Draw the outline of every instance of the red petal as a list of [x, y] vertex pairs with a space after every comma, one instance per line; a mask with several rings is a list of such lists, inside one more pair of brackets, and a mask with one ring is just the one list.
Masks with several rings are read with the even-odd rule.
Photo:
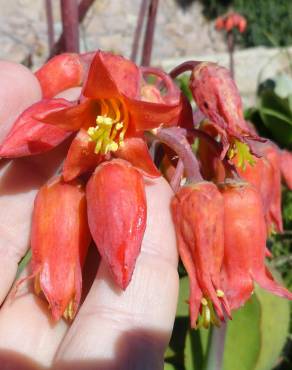
[[19, 116], [10, 132], [6, 138], [0, 150], [0, 157], [13, 158], [32, 155], [45, 152], [55, 147], [67, 138], [72, 132], [66, 132], [58, 127], [51, 126], [41, 122], [34, 118], [36, 115], [45, 114], [50, 114], [50, 112], [55, 112], [70, 106], [72, 103], [69, 102], [63, 99], [53, 99], [49, 100], [43, 100], [33, 105], [26, 110]]
[[116, 282], [120, 288], [125, 289], [129, 283], [135, 266], [136, 259], [139, 255], [146, 225], [146, 219], [147, 209], [143, 178], [141, 174], [132, 166], [126, 161], [120, 159], [116, 159], [109, 162], [105, 162], [99, 165], [87, 184], [86, 193], [88, 208], [88, 220], [91, 233], [101, 255], [104, 260], [110, 268]]
[[72, 131], [76, 131], [82, 128], [88, 128], [91, 126], [95, 126], [95, 120], [99, 110], [99, 106], [95, 101], [90, 99], [86, 99], [80, 104], [76, 104], [70, 107], [51, 113], [47, 114], [45, 113], [36, 115], [36, 118], [42, 122], [57, 126], [65, 130]]
[[[216, 294], [216, 289], [222, 289], [221, 285], [220, 272], [223, 259], [224, 238], [223, 221], [223, 198], [214, 183], [202, 182], [181, 188], [172, 201], [172, 213], [178, 238], [178, 246], [180, 255], [187, 270], [190, 275], [191, 281], [191, 292], [195, 290], [197, 284], [204, 298], [211, 300], [220, 319], [224, 320], [222, 306], [223, 302]], [[196, 313], [191, 316], [192, 325], [193, 327], [198, 315], [198, 308], [196, 308]], [[190, 297], [190, 303], [193, 307], [198, 304], [197, 297], [194, 303]], [[227, 301], [225, 306], [228, 307]]]
[[292, 191], [292, 154], [291, 152], [286, 150], [282, 150], [281, 152], [280, 159], [280, 165], [282, 177], [283, 177], [286, 184], [290, 191], [291, 189]]
[[267, 290], [274, 294], [283, 298], [288, 298], [286, 299], [292, 300], [292, 293], [275, 281], [272, 275], [265, 265], [264, 268], [260, 270], [257, 270], [253, 271], [253, 275], [254, 279], [262, 288]]
[[120, 147], [117, 152], [113, 153], [115, 157], [121, 158], [130, 162], [134, 166], [141, 170], [145, 176], [151, 177], [155, 178], [161, 176], [159, 171], [154, 164], [149, 152], [147, 145], [143, 139], [134, 137], [132, 138], [127, 138], [124, 142], [124, 146]]
[[131, 120], [137, 131], [142, 131], [157, 128], [163, 124], [163, 126], [172, 126], [178, 124], [182, 108], [182, 101], [180, 100], [175, 104], [158, 103], [154, 103], [131, 99], [125, 97], [124, 99], [131, 116]]
[[132, 62], [120, 56], [98, 51], [93, 59], [83, 93], [86, 97], [97, 99], [104, 99], [119, 98], [122, 93], [130, 98], [137, 97], [139, 90], [139, 85], [141, 77], [141, 74], [137, 66]]
[[89, 136], [85, 130], [81, 129], [73, 140], [70, 147], [64, 164], [63, 173], [63, 177], [66, 182], [70, 181], [82, 174], [94, 170], [97, 165], [102, 161], [102, 156], [94, 153], [95, 143], [89, 140]]
[[281, 182], [280, 161], [280, 157], [278, 149], [271, 145], [265, 145], [265, 156], [267, 160], [271, 165], [272, 185], [272, 191], [271, 202], [269, 206], [268, 214], [268, 218], [275, 227], [278, 232], [283, 232], [283, 226], [281, 206], [281, 199], [282, 195], [281, 190]]
[[37, 71], [34, 73], [40, 82], [44, 98], [51, 98], [60, 92], [72, 87], [80, 86], [83, 76], [83, 67], [80, 58], [78, 54], [70, 53], [65, 53], [60, 55], [59, 55], [52, 58]]
[[58, 179], [54, 180], [56, 181], [42, 187], [37, 195], [33, 214], [31, 246], [32, 246], [32, 269], [34, 274], [39, 275], [40, 288], [44, 293], [50, 305], [54, 319], [57, 320], [61, 317], [71, 301], [73, 301], [73, 314], [75, 314], [80, 301], [82, 281], [81, 269], [84, 262], [90, 240], [86, 211], [86, 201], [84, 191], [80, 185], [76, 184], [67, 184]]

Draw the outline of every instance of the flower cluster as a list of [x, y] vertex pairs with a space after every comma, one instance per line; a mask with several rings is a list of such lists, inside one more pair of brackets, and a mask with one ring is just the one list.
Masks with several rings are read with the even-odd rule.
[[[82, 271], [89, 244], [94, 243], [111, 272], [116, 284], [124, 291], [129, 285], [141, 247], [147, 220], [147, 207], [144, 178], [171, 177], [171, 184], [176, 192], [171, 205], [179, 253], [190, 279], [190, 311], [191, 325], [208, 327], [212, 323], [217, 325], [250, 298], [255, 282], [277, 295], [291, 299], [292, 295], [275, 281], [265, 265], [265, 257], [269, 252], [266, 247], [266, 239], [271, 230], [283, 231], [281, 215], [281, 170], [289, 186], [292, 182], [288, 168], [291, 162], [291, 155], [259, 137], [243, 116], [241, 100], [235, 84], [227, 70], [213, 63], [188, 63], [191, 68], [190, 88], [200, 113], [194, 116], [191, 105], [168, 74], [157, 68], [140, 67], [120, 56], [99, 51], [82, 55], [63, 54], [52, 59], [36, 73], [43, 91], [43, 99], [31, 106], [18, 117], [0, 148], [0, 157], [13, 159], [43, 153], [65, 143], [68, 147], [61, 172], [40, 189], [35, 200], [31, 234], [32, 261], [31, 267], [37, 293], [42, 292], [49, 303], [54, 319], [62, 317], [73, 319], [79, 307], [82, 289]], [[80, 86], [78, 100], [70, 101], [57, 95], [64, 90]], [[196, 151], [191, 147], [196, 135], [200, 138]], [[197, 116], [202, 117], [196, 127], [192, 119]], [[183, 177], [187, 177], [186, 186], [180, 186]], [[152, 144], [152, 156], [148, 149]]]

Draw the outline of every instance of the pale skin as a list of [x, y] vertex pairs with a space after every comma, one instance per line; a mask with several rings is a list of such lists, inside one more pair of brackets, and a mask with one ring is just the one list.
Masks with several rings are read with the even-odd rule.
[[[119, 290], [115, 285], [108, 268], [101, 262], [97, 270], [97, 253], [91, 249], [91, 256], [86, 267], [93, 278], [85, 282], [88, 293], [72, 325], [61, 319], [57, 324], [51, 321], [47, 302], [34, 294], [32, 281], [28, 280], [20, 286], [15, 298], [13, 286], [18, 263], [28, 250], [33, 202], [38, 188], [50, 178], [61, 163], [61, 153], [65, 150], [64, 146], [44, 155], [20, 159], [14, 161], [0, 160], [0, 304], [3, 303], [0, 309], [0, 363], [6, 369], [28, 370], [32, 369], [125, 370], [163, 370], [163, 355], [170, 338], [175, 315], [178, 291], [177, 256], [175, 236], [169, 206], [172, 192], [167, 182], [161, 178], [154, 181], [145, 179], [148, 210], [147, 226], [142, 245], [142, 252], [138, 258], [132, 280], [126, 291]], [[0, 63], [0, 92], [1, 101], [6, 103], [0, 105], [0, 138], [6, 134], [7, 126], [23, 109], [38, 100], [41, 95], [38, 83], [32, 74], [19, 65]], [[66, 98], [75, 98], [76, 89], [66, 93]]]

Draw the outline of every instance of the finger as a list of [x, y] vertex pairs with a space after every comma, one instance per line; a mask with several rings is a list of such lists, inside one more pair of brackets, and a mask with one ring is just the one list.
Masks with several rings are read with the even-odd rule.
[[21, 64], [0, 60], [0, 79], [1, 83], [0, 90], [0, 145], [10, 130], [17, 116], [28, 107], [37, 101], [41, 99], [41, 88], [39, 82], [32, 72]]
[[42, 366], [50, 367], [56, 351], [67, 330], [67, 325], [62, 319], [57, 323], [53, 323], [48, 314], [49, 313], [47, 303], [35, 295], [32, 291], [32, 281], [27, 281], [18, 288], [16, 296], [12, 294], [8, 297], [0, 311], [0, 357], [1, 369], [24, 369], [28, 370], [38, 368]]
[[163, 368], [163, 354], [170, 337], [175, 315], [178, 290], [177, 255], [175, 237], [169, 207], [172, 193], [166, 181], [161, 178], [148, 184], [146, 188], [148, 212], [147, 226], [140, 256], [138, 258], [132, 280], [126, 291], [121, 291], [116, 287], [106, 266], [102, 262], [92, 287], [72, 326], [66, 336], [56, 357], [55, 365], [57, 369], [76, 369], [80, 370], [91, 369], [101, 370], [117, 369], [121, 370], [146, 369], [157, 370]]
[[[66, 152], [69, 143], [65, 144], [47, 153], [27, 158], [23, 158], [11, 161], [2, 161], [0, 168], [0, 304], [2, 303], [8, 292], [14, 279], [19, 261], [26, 252], [29, 246], [29, 238], [32, 212], [35, 197], [39, 188], [52, 177], [62, 162]], [[79, 91], [73, 91], [68, 98], [76, 99], [80, 93], [80, 88]], [[24, 90], [22, 95], [26, 95], [26, 90]]]

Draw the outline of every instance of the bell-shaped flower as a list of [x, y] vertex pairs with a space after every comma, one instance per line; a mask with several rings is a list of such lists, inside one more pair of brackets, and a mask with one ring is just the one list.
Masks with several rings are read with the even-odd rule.
[[216, 325], [220, 323], [218, 319], [224, 321], [224, 306], [226, 314], [230, 315], [229, 305], [226, 299], [225, 293], [222, 287], [220, 273], [223, 259], [224, 249], [224, 209], [223, 198], [215, 184], [208, 182], [198, 182], [181, 188], [172, 200], [172, 213], [175, 226], [179, 253], [190, 279], [190, 293], [189, 304], [191, 324], [192, 327], [202, 326], [207, 328], [212, 323]]
[[35, 288], [38, 293], [43, 292], [46, 298], [49, 303], [53, 318], [57, 320], [63, 315], [65, 318], [72, 319], [77, 311], [80, 302], [82, 285], [82, 268], [90, 241], [91, 239], [87, 220], [85, 190], [80, 183], [66, 183], [58, 178], [40, 188], [36, 197], [33, 214], [31, 237], [32, 259], [32, 273], [35, 278]]
[[91, 233], [98, 249], [103, 259], [109, 267], [113, 275], [115, 281], [121, 289], [126, 289], [131, 279], [134, 269], [136, 260], [139, 254], [144, 233], [146, 226], [147, 208], [143, 177], [140, 172], [136, 169], [127, 161], [120, 159], [115, 159], [103, 163], [98, 166], [88, 182], [86, 189], [86, 195], [88, 206], [88, 220]]
[[224, 183], [219, 186], [224, 199], [224, 254], [222, 274], [223, 278], [223, 286], [229, 303], [232, 310], [240, 307], [249, 299], [253, 291], [254, 282], [258, 283], [261, 287], [281, 297], [292, 299], [292, 294], [278, 283], [274, 279], [265, 264], [266, 246], [266, 227], [261, 196], [256, 188], [252, 185], [246, 182], [240, 182], [231, 180]]

